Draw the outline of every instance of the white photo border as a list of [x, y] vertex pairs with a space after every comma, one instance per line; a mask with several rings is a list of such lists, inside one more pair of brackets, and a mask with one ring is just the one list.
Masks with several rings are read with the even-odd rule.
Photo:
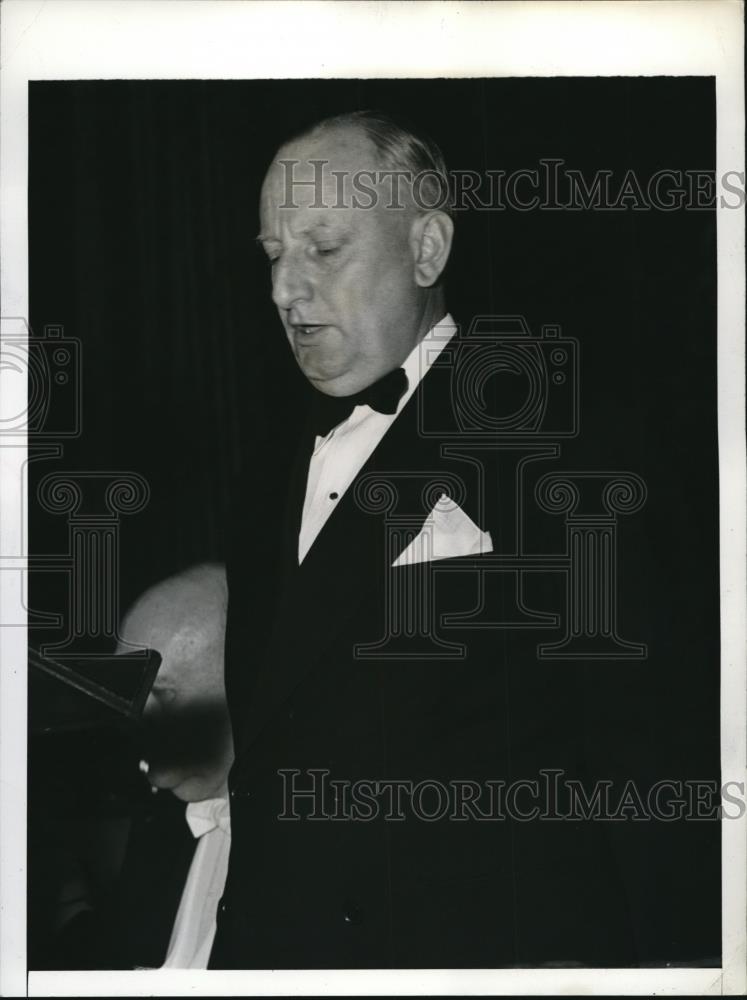
[[[225, 79], [707, 75], [716, 77], [717, 129], [717, 175], [744, 170], [743, 0], [670, 0], [587, 2], [419, 3], [375, 2], [267, 2], [242, 0], [4, 0], [1, 11], [0, 173], [2, 177], [0, 250], [2, 317], [28, 317], [28, 81], [36, 80], [111, 79]], [[747, 901], [747, 816], [722, 823], [723, 969], [638, 969], [466, 970], [62, 973], [26, 972], [26, 629], [22, 623], [0, 631], [0, 996], [292, 995], [551, 994], [571, 992], [638, 995], [741, 994], [747, 989], [745, 948]], [[745, 474], [744, 309], [745, 279], [744, 209], [718, 209], [718, 402], [721, 580], [721, 781], [745, 782], [747, 759], [746, 693]], [[16, 449], [0, 447], [0, 570], [0, 611], [0, 621], [17, 620], [20, 597], [25, 605], [25, 518]], [[4, 412], [22, 412], [26, 401], [0, 364]]]

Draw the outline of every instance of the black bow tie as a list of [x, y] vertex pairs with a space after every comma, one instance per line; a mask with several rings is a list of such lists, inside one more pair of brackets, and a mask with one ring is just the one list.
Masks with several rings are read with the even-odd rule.
[[403, 367], [392, 371], [374, 383], [355, 395], [340, 397], [330, 396], [318, 391], [314, 392], [312, 419], [317, 436], [325, 437], [330, 430], [346, 419], [358, 405], [366, 405], [378, 412], [388, 414], [396, 413], [399, 402], [408, 387], [408, 379]]

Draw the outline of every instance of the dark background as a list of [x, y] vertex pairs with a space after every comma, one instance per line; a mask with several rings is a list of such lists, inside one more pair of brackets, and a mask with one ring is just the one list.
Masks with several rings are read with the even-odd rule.
[[[52, 323], [82, 342], [83, 434], [66, 443], [63, 459], [32, 463], [30, 471], [30, 546], [33, 553], [66, 552], [67, 521], [41, 511], [34, 500], [37, 481], [50, 471], [131, 470], [147, 478], [152, 496], [145, 510], [122, 521], [121, 608], [152, 583], [193, 562], [224, 557], [231, 485], [243, 461], [251, 463], [253, 435], [273, 430], [282, 446], [301, 420], [306, 388], [290, 356], [269, 296], [269, 273], [256, 247], [258, 190], [271, 155], [286, 135], [325, 115], [371, 106], [408, 116], [440, 142], [450, 169], [534, 169], [543, 157], [560, 158], [590, 179], [598, 169], [614, 171], [613, 191], [630, 167], [645, 181], [658, 169], [715, 170], [715, 91], [713, 79], [607, 78], [395, 81], [235, 81], [31, 83], [30, 87], [29, 158], [30, 321], [36, 336]], [[620, 625], [623, 638], [648, 644], [648, 659], [634, 664], [592, 663], [588, 669], [589, 710], [600, 727], [615, 725], [620, 733], [618, 772], [631, 777], [648, 768], [658, 778], [718, 778], [719, 752], [718, 479], [716, 429], [716, 219], [714, 211], [507, 211], [460, 213], [448, 285], [450, 311], [464, 324], [478, 313], [523, 314], [534, 331], [551, 322], [580, 342], [581, 435], [564, 444], [559, 469], [632, 470], [649, 488], [644, 510], [621, 521]], [[625, 834], [632, 904], [640, 914], [641, 952], [645, 961], [704, 961], [720, 952], [719, 831], [714, 822]], [[61, 574], [37, 573], [29, 590], [34, 611], [65, 611], [67, 596]], [[42, 787], [49, 748], [32, 755], [32, 781]], [[107, 807], [77, 786], [93, 815]], [[262, 491], [265, 469], [253, 469], [255, 490]], [[48, 643], [55, 635], [36, 629], [31, 641]]]

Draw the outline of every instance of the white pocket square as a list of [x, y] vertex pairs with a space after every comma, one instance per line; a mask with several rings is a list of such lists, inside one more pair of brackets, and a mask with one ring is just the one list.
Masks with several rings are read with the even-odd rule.
[[463, 556], [487, 554], [493, 551], [492, 540], [489, 532], [482, 531], [460, 507], [447, 494], [443, 493], [423, 523], [421, 531], [402, 552], [393, 564], [393, 568], [436, 560]]

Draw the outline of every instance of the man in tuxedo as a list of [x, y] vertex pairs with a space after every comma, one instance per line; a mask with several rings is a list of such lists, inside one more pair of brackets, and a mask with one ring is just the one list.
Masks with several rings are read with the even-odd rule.
[[[496, 504], [482, 461], [458, 446], [462, 426], [453, 363], [466, 336], [446, 310], [444, 279], [455, 223], [442, 195], [449, 188], [443, 157], [434, 142], [377, 113], [359, 112], [325, 120], [287, 142], [275, 155], [262, 187], [260, 243], [271, 264], [272, 295], [293, 355], [311, 385], [310, 415], [291, 463], [268, 442], [253, 449], [251, 481], [240, 493], [229, 573], [226, 684], [237, 756], [230, 775], [232, 854], [210, 965], [214, 968], [491, 967], [549, 964], [621, 965], [635, 961], [626, 909], [603, 832], [598, 826], [535, 814], [526, 796], [543, 768], [583, 776], [586, 762], [581, 672], [539, 662], [524, 630], [474, 625], [469, 616], [485, 597], [475, 566], [500, 544], [510, 497]], [[523, 780], [503, 817], [473, 796]], [[514, 579], [497, 577], [494, 606], [505, 607], [515, 600]], [[488, 385], [474, 397], [488, 411], [497, 401]]]

